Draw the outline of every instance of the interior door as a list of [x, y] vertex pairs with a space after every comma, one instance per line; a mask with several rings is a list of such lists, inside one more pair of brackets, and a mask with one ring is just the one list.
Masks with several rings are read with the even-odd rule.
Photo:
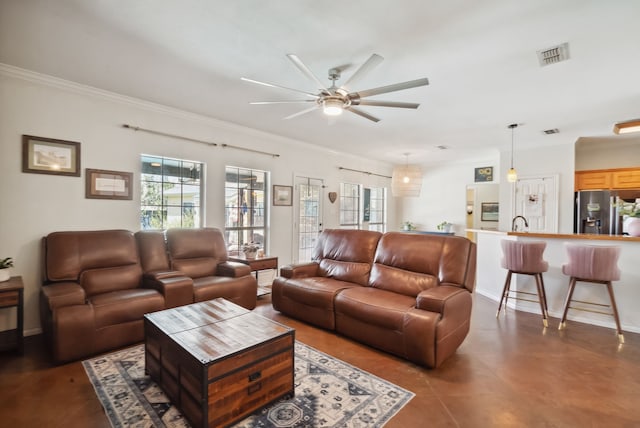
[[524, 177], [517, 180], [515, 188], [515, 203], [514, 216], [521, 215], [527, 219], [529, 226], [528, 230], [531, 232], [539, 232], [558, 233], [558, 179], [556, 175], [549, 176], [540, 176]]
[[323, 197], [323, 180], [308, 177], [296, 176], [294, 192], [295, 203], [296, 221], [294, 225], [294, 238], [297, 241], [294, 246], [297, 250], [293, 260], [296, 262], [305, 262], [311, 260], [312, 253], [317, 241], [318, 236], [322, 230], [323, 216], [322, 203]]

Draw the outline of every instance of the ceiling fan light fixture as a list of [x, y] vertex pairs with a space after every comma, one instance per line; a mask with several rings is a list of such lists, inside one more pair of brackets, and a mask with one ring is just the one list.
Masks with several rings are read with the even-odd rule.
[[332, 116], [336, 116], [341, 115], [343, 111], [344, 103], [341, 99], [337, 98], [328, 98], [330, 97], [324, 99], [322, 103], [323, 105], [323, 111], [325, 115]]
[[613, 129], [615, 134], [624, 134], [629, 133], [640, 132], [640, 119], [637, 119], [628, 121], [615, 124]]

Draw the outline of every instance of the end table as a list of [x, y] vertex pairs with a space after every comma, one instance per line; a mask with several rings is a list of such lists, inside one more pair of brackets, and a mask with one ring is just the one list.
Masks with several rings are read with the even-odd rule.
[[24, 311], [23, 296], [24, 288], [21, 276], [13, 276], [8, 281], [0, 282], [0, 309], [12, 308], [13, 307], [17, 308], [17, 313], [16, 328], [0, 332], [0, 350], [4, 350], [16, 348], [21, 355], [24, 349], [23, 325]]

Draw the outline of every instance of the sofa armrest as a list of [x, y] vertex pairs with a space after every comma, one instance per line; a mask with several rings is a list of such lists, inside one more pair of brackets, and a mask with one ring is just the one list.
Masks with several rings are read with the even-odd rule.
[[171, 308], [186, 305], [194, 302], [193, 284], [193, 280], [179, 271], [154, 271], [143, 274], [142, 286], [146, 288], [155, 289], [163, 295], [165, 300], [165, 308]]
[[444, 316], [445, 312], [454, 311], [459, 309], [465, 311], [465, 313], [471, 299], [471, 294], [467, 289], [454, 286], [442, 285], [420, 292], [416, 299], [416, 308], [438, 313]]
[[86, 298], [85, 290], [77, 282], [62, 282], [43, 285], [41, 290], [42, 296], [46, 302], [50, 311], [52, 312], [59, 307], [85, 304]]
[[302, 278], [318, 276], [318, 270], [319, 264], [315, 262], [311, 262], [307, 263], [303, 263], [290, 265], [285, 266], [280, 269], [280, 276], [287, 278]]
[[222, 276], [236, 278], [252, 274], [251, 273], [251, 269], [249, 265], [243, 263], [230, 261], [226, 261], [217, 265], [216, 276]]

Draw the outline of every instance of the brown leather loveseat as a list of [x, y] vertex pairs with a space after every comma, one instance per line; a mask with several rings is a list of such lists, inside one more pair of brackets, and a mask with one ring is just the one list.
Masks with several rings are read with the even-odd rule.
[[272, 305], [280, 312], [326, 329], [332, 330], [367, 344], [425, 366], [435, 368], [456, 351], [469, 332], [472, 302], [471, 297], [475, 282], [476, 245], [464, 237], [389, 232], [385, 234], [369, 231], [347, 230], [325, 230], [320, 236], [313, 255], [313, 262], [283, 267], [272, 285]]
[[126, 230], [76, 231], [51, 233], [43, 239], [44, 259], [44, 281], [40, 295], [40, 314], [44, 333], [56, 362], [65, 362], [141, 341], [144, 337], [143, 314], [218, 297], [225, 297], [250, 309], [256, 305], [257, 284], [247, 265], [227, 262], [224, 241], [218, 228], [168, 230], [166, 235], [172, 237], [173, 260], [168, 254], [163, 231], [142, 231], [135, 234]]

